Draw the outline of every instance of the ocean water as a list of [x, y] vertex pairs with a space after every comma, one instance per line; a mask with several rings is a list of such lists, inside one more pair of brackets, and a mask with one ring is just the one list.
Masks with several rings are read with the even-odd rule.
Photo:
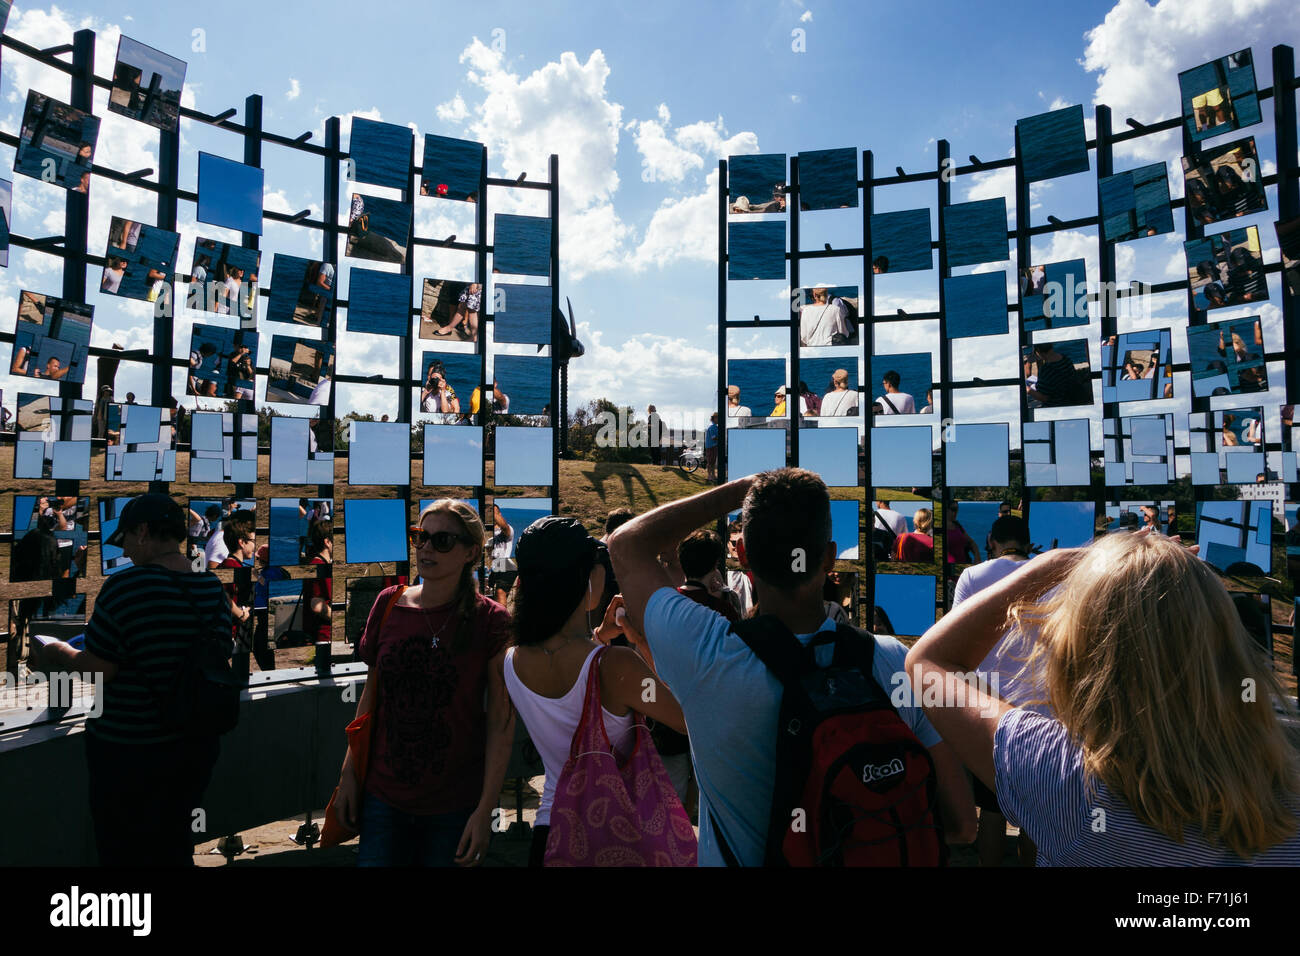
[[770, 416], [775, 406], [775, 390], [786, 383], [786, 361], [782, 359], [727, 359], [727, 384], [740, 387], [739, 403], [749, 408], [754, 417]]
[[728, 202], [734, 202], [743, 196], [755, 204], [768, 201], [772, 198], [775, 185], [788, 183], [786, 154], [763, 154], [763, 155], [728, 156]]
[[551, 219], [542, 217], [496, 214], [494, 221], [494, 232], [492, 269], [494, 273], [518, 275], [534, 275], [546, 277], [550, 275], [551, 235]]
[[1005, 197], [951, 205], [944, 212], [944, 238], [947, 248], [947, 264], [952, 268], [967, 265], [1007, 260], [1009, 256], [1007, 232], [1007, 213]]
[[[1086, 263], [1082, 258], [1058, 263], [1049, 263], [1044, 266], [1044, 288], [1059, 286], [1061, 290], [1060, 299], [1062, 315], [1045, 316], [1045, 305], [1047, 298], [1046, 294], [1022, 295], [1021, 301], [1023, 325], [1026, 331], [1068, 327], [1088, 324], [1090, 311], [1088, 299], [1080, 300], [1080, 295], [1086, 292]], [[1020, 287], [1023, 291], [1026, 284], [1023, 273], [1019, 280]]]
[[412, 161], [413, 145], [413, 131], [408, 127], [354, 117], [352, 121], [349, 148], [349, 155], [353, 163], [355, 181], [406, 190]]
[[354, 268], [350, 271], [346, 322], [348, 330], [354, 332], [400, 336], [409, 334], [411, 326], [411, 277], [403, 274], [381, 272], [367, 269]]
[[[149, 269], [155, 269], [163, 273], [169, 286], [175, 272], [180, 234], [146, 225], [141, 228], [136, 246], [132, 251], [108, 244], [105, 254], [106, 258], [119, 257], [127, 261], [128, 265], [116, 295], [147, 301], [152, 283], [148, 278]], [[114, 224], [120, 221], [115, 217]], [[101, 272], [101, 291], [103, 291]]]
[[934, 382], [932, 366], [933, 355], [929, 352], [872, 356], [868, 366], [867, 391], [864, 401], [868, 408], [875, 399], [884, 394], [883, 375], [890, 369], [900, 374], [900, 391], [912, 395], [918, 413], [926, 405], [925, 392]]
[[[271, 566], [296, 566], [300, 563], [299, 539], [305, 540], [307, 535], [308, 519], [299, 515], [299, 503], [298, 499], [274, 498], [270, 501], [269, 518], [269, 561]], [[308, 510], [318, 501], [326, 499], [307, 499]], [[334, 502], [330, 501], [331, 513]]]
[[884, 255], [889, 261], [888, 273], [930, 270], [934, 264], [932, 245], [930, 209], [916, 209], [896, 212], [873, 214], [870, 221], [871, 235], [871, 259]]
[[1026, 180], [1034, 182], [1087, 171], [1089, 167], [1083, 109], [1082, 104], [1019, 120], [1017, 124], [1021, 157]]
[[[547, 345], [551, 343], [552, 321], [552, 290], [550, 286], [534, 285], [494, 284], [493, 341], [500, 343], [533, 343]], [[494, 308], [499, 301], [500, 308]]]
[[858, 168], [856, 147], [802, 152], [798, 154], [799, 166], [799, 200], [801, 210], [816, 210], [858, 206]]
[[[480, 143], [456, 139], [426, 133], [423, 149], [421, 191], [423, 195], [442, 196], [447, 199], [465, 200], [472, 195], [477, 196], [481, 187], [480, 179], [483, 166], [484, 146]], [[447, 186], [446, 193], [439, 193], [439, 185]]]
[[782, 220], [752, 222], [732, 222], [728, 224], [728, 278], [732, 280], [773, 279], [786, 280], [786, 223]]
[[1006, 298], [1006, 270], [944, 278], [944, 306], [946, 313], [946, 331], [950, 339], [956, 338], [1003, 334], [1008, 332], [1010, 324]]
[[509, 399], [509, 414], [520, 415], [540, 415], [551, 401], [550, 388], [551, 360], [547, 357], [518, 356], [514, 355], [496, 355], [493, 360], [493, 372], [500, 389]]

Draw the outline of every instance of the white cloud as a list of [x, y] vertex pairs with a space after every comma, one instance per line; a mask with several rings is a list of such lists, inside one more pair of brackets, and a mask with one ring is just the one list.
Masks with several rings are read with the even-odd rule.
[[811, 22], [813, 19], [813, 15], [811, 10], [805, 10], [803, 14], [800, 17], [800, 22]]
[[[1181, 101], [1177, 79], [1178, 73], [1242, 48], [1255, 47], [1257, 81], [1261, 87], [1271, 84], [1271, 66], [1266, 54], [1274, 39], [1294, 36], [1300, 29], [1300, 8], [1291, 0], [1227, 0], [1206, 17], [1204, 5], [1188, 0], [1163, 0], [1151, 6], [1143, 0], [1119, 0], [1099, 25], [1086, 33], [1087, 45], [1082, 63], [1087, 71], [1098, 73], [1094, 103], [1111, 106], [1115, 130], [1125, 130], [1127, 117], [1146, 124], [1179, 115]], [[1129, 140], [1116, 146], [1117, 154], [1138, 159], [1159, 159], [1177, 140], [1177, 132], [1170, 131]]]
[[439, 119], [445, 122], [462, 122], [468, 117], [469, 113], [467, 106], [462, 96], [458, 93], [450, 101], [440, 104], [436, 108], [436, 114]]
[[707, 176], [704, 191], [686, 197], [664, 200], [653, 215], [642, 240], [630, 257], [630, 264], [639, 271], [651, 265], [661, 268], [680, 261], [717, 262], [717, 208], [718, 171], [715, 167]]
[[291, 101], [295, 100], [300, 96], [301, 90], [301, 85], [298, 79], [290, 77], [290, 89], [285, 93], [286, 99]]

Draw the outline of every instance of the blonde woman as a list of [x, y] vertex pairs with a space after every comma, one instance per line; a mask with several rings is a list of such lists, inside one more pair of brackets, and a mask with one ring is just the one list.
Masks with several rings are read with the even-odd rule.
[[933, 510], [926, 508], [920, 508], [913, 513], [913, 531], [899, 535], [895, 540], [891, 557], [906, 562], [932, 563], [934, 559], [934, 549], [932, 533], [933, 527]]
[[[1173, 538], [1141, 533], [1106, 536], [1087, 548], [1049, 551], [945, 615], [907, 654], [907, 671], [952, 688], [956, 673], [974, 671], [1011, 623], [1037, 636], [1026, 667], [1042, 667], [1044, 696], [1054, 718], [1012, 706], [972, 688], [925, 707], [928, 717], [970, 770], [995, 791], [1006, 816], [1035, 840], [1041, 865], [1300, 865], [1300, 780], [1296, 758], [1273, 708], [1283, 695], [1268, 661], [1252, 644], [1223, 585], [1209, 566]], [[1133, 614], [1133, 608], [1154, 608], [1158, 613]]]
[[406, 589], [384, 618], [394, 589], [387, 589], [378, 596], [358, 646], [359, 657], [371, 668], [357, 713], [373, 712], [370, 760], [365, 781], [356, 779], [350, 749], [343, 766], [338, 808], [343, 818], [360, 829], [359, 866], [421, 865], [425, 866], [480, 865], [487, 850], [492, 810], [496, 807], [512, 745], [514, 720], [502, 677], [510, 617], [502, 606], [477, 592], [473, 573], [480, 565], [485, 530], [475, 510], [461, 502], [443, 499], [426, 506], [411, 533], [420, 583]]

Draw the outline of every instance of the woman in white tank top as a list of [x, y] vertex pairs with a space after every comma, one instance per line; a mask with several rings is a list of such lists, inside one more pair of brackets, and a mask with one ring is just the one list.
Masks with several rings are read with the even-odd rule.
[[[519, 572], [515, 605], [515, 646], [506, 651], [504, 673], [508, 693], [543, 761], [547, 780], [534, 830], [529, 866], [542, 865], [555, 785], [564, 766], [583, 710], [588, 674], [600, 646], [594, 639], [587, 615], [596, 608], [604, 588], [605, 568], [596, 558], [603, 544], [590, 537], [575, 519], [550, 516], [532, 524], [520, 537], [515, 554]], [[614, 749], [624, 757], [636, 746], [633, 709], [684, 733], [687, 728], [679, 705], [640, 654], [630, 648], [609, 647], [601, 661], [599, 682], [605, 728]], [[603, 640], [622, 633], [636, 646], [644, 646], [644, 638], [615, 619], [623, 601], [616, 596], [601, 627]], [[656, 687], [653, 695], [643, 694], [647, 685]], [[653, 746], [646, 731], [642, 746]]]

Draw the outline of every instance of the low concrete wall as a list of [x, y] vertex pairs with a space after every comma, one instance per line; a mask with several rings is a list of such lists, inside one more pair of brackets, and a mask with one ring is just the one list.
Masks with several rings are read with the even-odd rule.
[[[221, 753], [202, 806], [207, 815], [207, 832], [195, 834], [195, 844], [324, 807], [336, 783], [346, 746], [344, 729], [354, 716], [366, 669], [362, 664], [337, 665], [333, 677], [320, 681], [311, 668], [257, 674], [245, 695], [239, 725], [221, 740]], [[87, 787], [83, 734], [86, 720], [84, 708], [72, 708], [56, 722], [48, 722], [58, 714], [34, 713], [16, 729], [0, 734], [0, 866], [60, 865], [81, 866], [96, 864], [92, 827], [86, 797]]]

